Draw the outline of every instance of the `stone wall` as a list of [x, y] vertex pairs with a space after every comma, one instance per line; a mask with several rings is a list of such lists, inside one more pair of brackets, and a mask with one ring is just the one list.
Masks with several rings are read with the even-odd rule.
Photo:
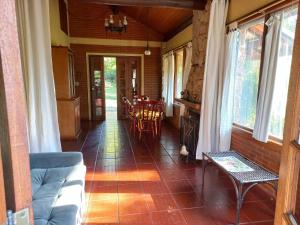
[[206, 53], [206, 49], [208, 33], [209, 20], [210, 10], [211, 1], [208, 1], [205, 10], [193, 10], [193, 43], [192, 68], [189, 77], [184, 97], [191, 101], [196, 102], [200, 102], [202, 97], [202, 90], [204, 74], [205, 61]]

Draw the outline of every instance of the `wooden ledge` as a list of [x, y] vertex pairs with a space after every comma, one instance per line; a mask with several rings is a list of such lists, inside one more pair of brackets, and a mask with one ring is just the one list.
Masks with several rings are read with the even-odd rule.
[[190, 108], [196, 111], [200, 111], [201, 107], [201, 104], [199, 103], [194, 103], [184, 99], [175, 98], [175, 102], [176, 101], [183, 104], [188, 108]]

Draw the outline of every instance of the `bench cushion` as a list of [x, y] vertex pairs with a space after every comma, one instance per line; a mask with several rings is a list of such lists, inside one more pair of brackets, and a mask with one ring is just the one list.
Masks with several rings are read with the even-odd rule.
[[33, 206], [35, 225], [71, 225], [80, 224], [81, 211], [84, 195], [85, 165], [77, 165], [65, 167], [47, 168], [37, 168], [31, 169], [32, 183], [32, 190]]

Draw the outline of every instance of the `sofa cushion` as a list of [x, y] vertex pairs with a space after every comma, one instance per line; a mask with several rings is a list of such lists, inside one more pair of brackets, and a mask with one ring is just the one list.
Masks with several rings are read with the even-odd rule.
[[33, 205], [35, 225], [73, 225], [78, 224], [78, 219], [80, 222], [81, 210], [81, 205], [83, 201], [84, 191], [85, 165], [76, 165], [74, 166], [55, 168], [39, 168], [31, 169], [32, 183], [32, 191]]

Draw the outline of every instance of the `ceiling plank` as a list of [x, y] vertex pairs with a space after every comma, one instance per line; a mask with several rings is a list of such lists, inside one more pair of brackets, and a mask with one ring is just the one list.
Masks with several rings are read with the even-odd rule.
[[177, 34], [182, 31], [186, 28], [193, 23], [193, 19], [192, 17], [190, 18], [189, 19], [185, 21], [173, 30], [165, 35], [165, 37], [164, 41], [168, 41]]
[[155, 7], [165, 7], [178, 8], [195, 9], [202, 10], [205, 8], [206, 2], [208, 0], [157, 0], [81, 0], [81, 2], [91, 3], [95, 3], [109, 5], [131, 6]]
[[[182, 29], [181, 24], [193, 17], [193, 11], [190, 9], [165, 8], [149, 7], [133, 7], [123, 6], [119, 8], [125, 15], [129, 16], [137, 21], [138, 21], [155, 31], [163, 35], [165, 40], [167, 34], [174, 32], [179, 32], [176, 28], [180, 26], [180, 32]], [[188, 25], [192, 24], [190, 22]]]

